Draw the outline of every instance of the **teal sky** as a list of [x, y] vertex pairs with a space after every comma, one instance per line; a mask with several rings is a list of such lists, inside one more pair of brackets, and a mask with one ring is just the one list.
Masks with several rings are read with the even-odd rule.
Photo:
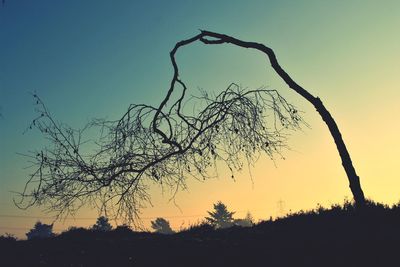
[[[22, 214], [27, 216], [41, 214], [36, 210], [24, 212], [17, 210], [12, 203], [13, 191], [21, 190], [27, 178], [27, 160], [17, 154], [40, 148], [45, 143], [36, 132], [22, 134], [34, 116], [31, 93], [35, 92], [44, 100], [54, 117], [78, 129], [93, 117], [117, 119], [131, 103], [144, 103], [157, 105], [166, 93], [172, 74], [168, 53], [177, 41], [196, 35], [199, 28], [227, 34], [245, 40], [261, 42], [274, 49], [281, 64], [297, 82], [321, 98], [337, 120], [360, 174], [367, 196], [388, 203], [399, 201], [400, 178], [397, 170], [400, 127], [399, 119], [400, 75], [400, 1], [126, 1], [77, 1], [39, 1], [7, 0], [0, 10], [0, 126], [0, 214]], [[306, 113], [305, 118], [312, 128], [295, 135], [290, 144], [294, 151], [288, 153], [289, 160], [276, 167], [264, 160], [255, 169], [255, 188], [244, 173], [242, 185], [221, 179], [221, 184], [227, 185], [222, 192], [215, 189], [219, 184], [192, 185], [190, 195], [184, 193], [180, 201], [183, 215], [203, 214], [212, 203], [221, 200], [236, 210], [251, 210], [259, 219], [276, 214], [276, 202], [283, 198], [288, 210], [314, 207], [318, 203], [329, 204], [350, 195], [340, 161], [325, 126], [309, 105], [288, 90], [271, 70], [265, 58], [257, 53], [227, 46], [206, 46], [197, 44], [178, 53], [181, 76], [194, 91], [199, 87], [212, 91], [223, 89], [232, 82], [252, 87], [267, 85], [278, 89]], [[153, 216], [182, 215], [180, 211], [157, 195], [158, 190], [154, 189], [155, 211], [144, 211], [144, 215]], [[12, 225], [19, 229], [33, 225], [32, 221], [0, 217], [0, 232], [20, 232], [6, 229]], [[318, 163], [320, 170], [314, 173], [306, 172], [317, 159], [325, 163]], [[295, 190], [298, 180], [308, 180], [303, 189]], [[266, 183], [261, 176], [268, 171], [273, 174]], [[242, 195], [248, 202], [235, 198], [239, 189]], [[210, 191], [209, 198], [202, 198], [202, 190]], [[253, 198], [248, 195], [260, 196], [269, 195], [265, 198]]]

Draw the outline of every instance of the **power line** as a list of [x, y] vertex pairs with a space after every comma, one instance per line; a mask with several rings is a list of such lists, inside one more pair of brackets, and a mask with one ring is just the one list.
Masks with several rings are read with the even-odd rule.
[[[16, 215], [0, 214], [1, 219], [2, 218], [10, 218], [31, 219], [35, 219], [39, 220], [48, 219], [53, 219], [56, 217], [46, 216], [38, 216], [20, 215]], [[164, 216], [144, 217], [139, 217], [139, 220], [151, 220], [156, 219], [161, 217], [167, 219], [191, 218], [198, 217], [204, 217], [207, 215], [203, 214], [200, 214], [196, 215], [192, 215], [172, 216]], [[95, 220], [98, 218], [96, 217], [72, 217], [70, 218], [63, 218], [62, 221], [65, 220], [71, 221], [78, 220]]]
[[[200, 217], [204, 217], [208, 215], [206, 214], [195, 214], [191, 215], [182, 215], [164, 216], [144, 217], [139, 217], [139, 219], [144, 220], [154, 219], [162, 217], [162, 218], [171, 219], [181, 218]], [[0, 213], [0, 217], [5, 218], [14, 218], [35, 219], [53, 219], [56, 217], [48, 216], [42, 216], [22, 215], [1, 214]], [[96, 217], [72, 217], [68, 218], [63, 218], [63, 220], [95, 220], [98, 218]], [[236, 211], [236, 213], [246, 212], [248, 210], [243, 210], [241, 211]]]
[[[29, 227], [12, 227], [4, 226], [0, 226], [0, 229], [13, 230], [24, 230], [24, 231], [32, 229]], [[56, 231], [64, 231], [67, 229], [56, 228], [52, 230]]]
[[[48, 216], [42, 216], [22, 215], [14, 215], [4, 214], [0, 214], [0, 217], [7, 218], [18, 218], [35, 219], [53, 219], [56, 217]], [[79, 218], [73, 217], [69, 218], [64, 218], [67, 220], [94, 220], [98, 218], [89, 218], [81, 217]]]

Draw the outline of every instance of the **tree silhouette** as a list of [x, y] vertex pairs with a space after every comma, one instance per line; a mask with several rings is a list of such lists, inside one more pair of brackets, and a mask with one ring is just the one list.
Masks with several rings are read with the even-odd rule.
[[7, 242], [13, 242], [17, 241], [17, 239], [14, 234], [9, 233], [5, 232], [7, 233], [1, 235], [0, 238], [0, 242], [4, 241]]
[[172, 234], [175, 232], [171, 229], [169, 221], [163, 218], [157, 218], [156, 220], [152, 221], [151, 222], [151, 226], [155, 231], [155, 232], [163, 234]]
[[[171, 189], [174, 195], [180, 188], [184, 188], [186, 179], [190, 177], [203, 180], [212, 176], [209, 166], [215, 166], [216, 160], [225, 162], [234, 176], [234, 171], [242, 169], [243, 161], [254, 163], [262, 152], [272, 159], [286, 147], [286, 134], [288, 130], [297, 130], [305, 123], [296, 107], [288, 102], [275, 90], [263, 88], [246, 90], [233, 83], [217, 95], [211, 95], [202, 90], [198, 96], [187, 97], [188, 88], [180, 77], [177, 63], [175, 57], [178, 49], [198, 41], [207, 45], [230, 44], [243, 48], [255, 49], [266, 55], [275, 71], [290, 87], [313, 105], [327, 125], [333, 137], [342, 160], [342, 164], [347, 174], [356, 205], [360, 208], [366, 204], [359, 180], [340, 132], [334, 120], [319, 98], [312, 95], [292, 79], [280, 66], [272, 49], [256, 42], [247, 42], [222, 34], [202, 30], [198, 35], [177, 43], [170, 53], [174, 73], [170, 86], [165, 97], [158, 107], [142, 104], [132, 104], [121, 118], [115, 121], [94, 120], [81, 130], [76, 130], [55, 120], [39, 97], [35, 95], [37, 116], [29, 127], [38, 129], [50, 142], [47, 147], [28, 155], [35, 168], [27, 182], [17, 206], [27, 208], [33, 205], [42, 205], [62, 215], [67, 215], [86, 203], [93, 203], [104, 209], [116, 206], [115, 215], [133, 222], [139, 211], [149, 199], [148, 184], [154, 182]], [[95, 142], [97, 149], [93, 152], [84, 148], [84, 135], [87, 129], [99, 126], [102, 136]], [[189, 111], [183, 106], [193, 106]]]
[[54, 236], [53, 229], [53, 224], [47, 225], [49, 224], [44, 224], [39, 221], [34, 225], [34, 226], [26, 235], [28, 239], [29, 240], [37, 238], [47, 238], [52, 237]]
[[232, 212], [228, 211], [227, 206], [223, 203], [220, 201], [216, 202], [218, 203], [213, 204], [214, 210], [212, 211], [208, 211], [209, 217], [205, 217], [206, 221], [212, 225], [216, 228], [222, 228], [220, 229], [227, 228], [233, 226], [234, 220], [232, 216], [236, 212]]
[[108, 220], [108, 218], [104, 216], [100, 216], [99, 218], [98, 216], [96, 223], [92, 226], [92, 230], [99, 231], [107, 232], [112, 230], [112, 227]]

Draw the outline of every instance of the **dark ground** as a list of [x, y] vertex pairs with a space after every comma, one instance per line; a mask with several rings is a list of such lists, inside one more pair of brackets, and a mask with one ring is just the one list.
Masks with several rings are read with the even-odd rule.
[[0, 239], [0, 266], [138, 266], [322, 266], [400, 266], [400, 204], [390, 208], [378, 204], [370, 203], [368, 209], [362, 212], [355, 211], [353, 206], [347, 203], [343, 206], [334, 206], [327, 210], [321, 208], [313, 211], [293, 214], [279, 220], [262, 222], [250, 228], [234, 227], [222, 230], [213, 230], [209, 225], [201, 225], [173, 235], [164, 235], [151, 233], [133, 232], [128, 229], [121, 229], [108, 232], [97, 232], [81, 229], [66, 232], [53, 238], [39, 240], [19, 241]]

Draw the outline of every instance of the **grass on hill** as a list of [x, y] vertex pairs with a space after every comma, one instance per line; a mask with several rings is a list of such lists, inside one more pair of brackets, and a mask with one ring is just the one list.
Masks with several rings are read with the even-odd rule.
[[275, 220], [262, 221], [251, 227], [233, 227], [225, 229], [216, 229], [205, 223], [194, 225], [175, 234], [168, 235], [146, 232], [135, 232], [126, 227], [121, 227], [108, 232], [94, 231], [82, 228], [75, 228], [48, 239], [26, 240], [16, 240], [11, 236], [0, 237], [0, 266], [152, 266], [400, 266], [400, 204], [389, 206], [369, 201], [365, 210], [359, 211], [348, 201], [341, 205], [334, 205], [329, 208], [318, 207], [309, 211], [300, 211]]

